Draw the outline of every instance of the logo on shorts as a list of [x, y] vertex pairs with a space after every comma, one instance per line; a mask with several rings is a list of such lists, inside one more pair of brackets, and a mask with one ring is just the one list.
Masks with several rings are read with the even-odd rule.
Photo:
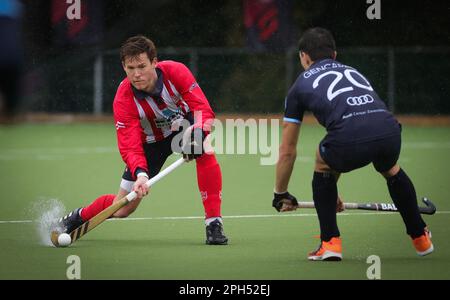
[[347, 100], [346, 99], [348, 105], [353, 106], [359, 106], [367, 104], [374, 102], [374, 98], [370, 95], [368, 94], [363, 95], [354, 97], [348, 97]]

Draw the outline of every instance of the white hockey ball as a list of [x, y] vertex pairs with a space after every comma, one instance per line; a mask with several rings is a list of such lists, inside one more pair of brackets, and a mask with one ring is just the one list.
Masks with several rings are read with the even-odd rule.
[[63, 233], [58, 236], [58, 245], [61, 247], [65, 247], [71, 244], [71, 239], [70, 235], [66, 233]]

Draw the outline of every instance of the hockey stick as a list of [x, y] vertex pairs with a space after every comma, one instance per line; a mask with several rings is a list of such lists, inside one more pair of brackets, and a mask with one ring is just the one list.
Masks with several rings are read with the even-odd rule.
[[[93, 229], [100, 224], [110, 217], [117, 211], [124, 206], [135, 199], [136, 199], [137, 193], [133, 191], [128, 194], [124, 197], [99, 213], [88, 221], [84, 223], [80, 226], [69, 233], [71, 240], [71, 244], [77, 240]], [[177, 168], [185, 162], [184, 158], [180, 158], [148, 181], [147, 181], [146, 185], [150, 187], [157, 182]], [[57, 231], [51, 231], [51, 240], [54, 246], [59, 247], [58, 238], [61, 233]]]
[[[393, 204], [381, 203], [369, 203], [365, 204], [355, 203], [344, 203], [344, 209], [352, 209], [369, 210], [387, 212], [396, 212], [398, 211], [397, 207]], [[426, 206], [419, 207], [419, 212], [422, 214], [433, 215], [436, 211], [436, 206], [427, 198], [423, 196], [422, 201]], [[314, 203], [312, 202], [298, 202], [297, 208], [315, 208]]]

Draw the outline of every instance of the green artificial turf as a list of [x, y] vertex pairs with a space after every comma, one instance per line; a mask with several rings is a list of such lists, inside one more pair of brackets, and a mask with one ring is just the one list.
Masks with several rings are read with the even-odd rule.
[[[0, 244], [2, 255], [0, 279], [66, 279], [68, 255], [77, 255], [81, 259], [81, 279], [367, 279], [368, 257], [375, 254], [381, 258], [381, 279], [450, 279], [450, 223], [449, 180], [450, 128], [438, 128], [404, 127], [402, 155], [399, 162], [414, 182], [418, 196], [428, 196], [438, 206], [438, 214], [423, 217], [432, 231], [435, 253], [422, 258], [416, 255], [399, 215], [395, 213], [370, 213], [359, 211], [348, 211], [338, 217], [343, 242], [344, 260], [338, 263], [306, 261], [306, 254], [317, 247], [318, 222], [314, 210], [306, 209], [279, 215], [271, 206], [274, 177], [274, 166], [261, 166], [259, 155], [217, 155], [223, 174], [223, 213], [226, 233], [230, 239], [229, 246], [208, 246], [204, 244], [205, 230], [202, 218], [203, 209], [197, 186], [194, 163], [183, 166], [156, 184], [149, 195], [130, 219], [107, 221], [68, 248], [54, 248], [40, 244], [35, 222], [28, 222], [36, 218], [36, 205], [57, 198], [68, 210], [88, 204], [101, 194], [117, 193], [124, 166], [116, 147], [115, 127], [110, 124], [77, 124], [73, 125], [41, 124], [0, 127]], [[344, 202], [391, 202], [384, 179], [370, 166], [341, 176], [338, 186]], [[312, 201], [311, 183], [315, 148], [325, 132], [317, 126], [306, 125], [301, 128], [297, 161], [289, 189], [299, 200]], [[177, 158], [173, 155], [165, 166]]]

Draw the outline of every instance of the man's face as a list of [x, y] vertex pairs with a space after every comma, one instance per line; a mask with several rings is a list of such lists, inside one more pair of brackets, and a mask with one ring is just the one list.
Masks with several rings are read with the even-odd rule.
[[125, 71], [128, 79], [135, 88], [149, 93], [154, 89], [155, 84], [157, 80], [157, 74], [155, 69], [157, 64], [157, 60], [155, 57], [151, 62], [146, 53], [142, 53], [135, 57], [126, 57], [124, 62], [122, 64]]

